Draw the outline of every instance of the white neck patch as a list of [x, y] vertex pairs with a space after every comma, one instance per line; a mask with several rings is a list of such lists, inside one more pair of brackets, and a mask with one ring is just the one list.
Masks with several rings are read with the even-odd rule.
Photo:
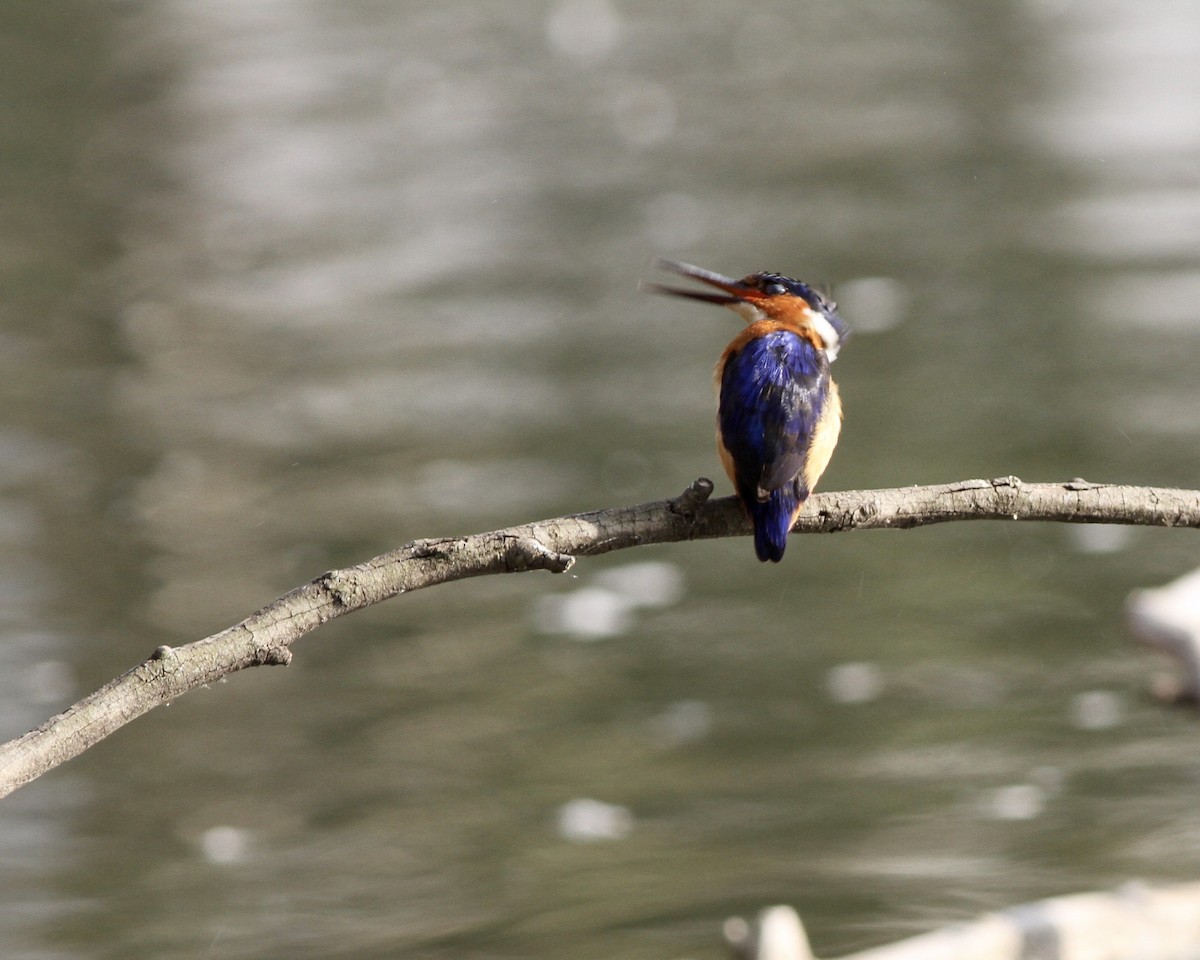
[[836, 359], [840, 346], [840, 338], [836, 329], [819, 310], [810, 310], [810, 322], [814, 331], [824, 344], [824, 348], [830, 362]]

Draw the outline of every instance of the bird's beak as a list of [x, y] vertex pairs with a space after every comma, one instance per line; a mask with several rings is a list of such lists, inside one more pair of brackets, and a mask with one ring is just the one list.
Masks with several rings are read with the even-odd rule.
[[646, 284], [644, 288], [656, 292], [688, 298], [724, 306], [748, 302], [761, 297], [761, 293], [738, 280], [689, 264], [659, 258], [655, 265], [662, 269], [695, 279], [723, 291], [719, 294], [658, 284]]

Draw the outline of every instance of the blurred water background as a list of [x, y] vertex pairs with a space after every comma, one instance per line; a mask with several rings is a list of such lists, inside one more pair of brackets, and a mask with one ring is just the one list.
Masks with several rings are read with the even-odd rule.
[[[150, 653], [215, 632], [308, 578], [408, 541], [675, 495], [698, 475], [716, 476], [710, 367], [737, 325], [732, 315], [638, 293], [656, 254], [738, 275], [762, 268], [832, 283], [854, 335], [837, 364], [848, 420], [824, 490], [1003, 476], [1196, 486], [1200, 415], [1200, 11], [1188, 0], [653, 3], [643, 0], [372, 2], [141, 0], [107, 4], [9, 0], [0, 34], [0, 736], [16, 736]], [[779, 567], [757, 564], [748, 539], [647, 548], [580, 563], [572, 573], [468, 581], [402, 599], [330, 625], [299, 643], [291, 668], [255, 670], [154, 713], [0, 804], [0, 953], [9, 958], [717, 957], [722, 919], [778, 901], [796, 904], [826, 956], [1011, 903], [1141, 878], [1158, 883], [1200, 876], [1200, 756], [1195, 718], [1157, 706], [1145, 693], [1151, 663], [1130, 648], [1120, 617], [1126, 591], [1175, 577], [1200, 561], [1194, 532], [975, 523], [916, 531], [797, 539]]]

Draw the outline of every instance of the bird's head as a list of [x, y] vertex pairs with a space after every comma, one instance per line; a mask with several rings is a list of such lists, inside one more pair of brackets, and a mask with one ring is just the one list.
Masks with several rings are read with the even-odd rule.
[[795, 326], [815, 339], [832, 362], [848, 334], [848, 329], [837, 313], [835, 303], [804, 282], [775, 273], [755, 273], [738, 280], [685, 263], [661, 259], [656, 264], [661, 268], [702, 282], [722, 292], [718, 293], [656, 284], [648, 285], [655, 291], [729, 307], [749, 323], [767, 319]]

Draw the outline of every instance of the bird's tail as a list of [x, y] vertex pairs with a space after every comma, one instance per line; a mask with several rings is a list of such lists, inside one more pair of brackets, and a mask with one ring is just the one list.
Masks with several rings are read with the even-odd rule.
[[779, 562], [784, 554], [788, 535], [798, 508], [802, 502], [797, 496], [793, 485], [789, 484], [783, 488], [772, 491], [765, 501], [751, 500], [749, 510], [754, 529], [755, 550], [759, 561]]

